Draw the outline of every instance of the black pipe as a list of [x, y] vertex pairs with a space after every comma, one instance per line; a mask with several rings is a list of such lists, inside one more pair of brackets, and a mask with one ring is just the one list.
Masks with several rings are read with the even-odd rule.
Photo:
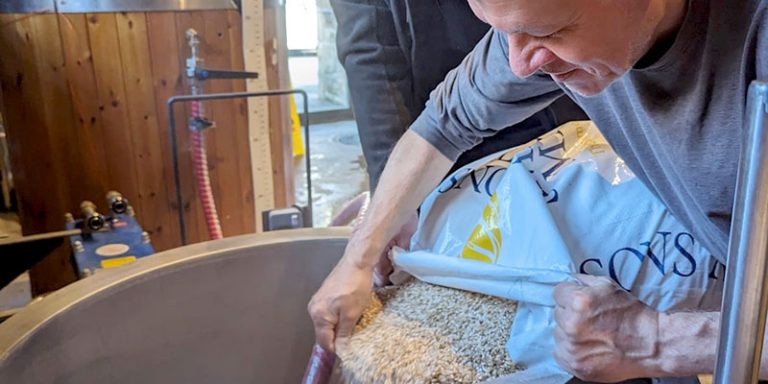
[[186, 245], [185, 223], [183, 202], [181, 192], [179, 163], [178, 162], [178, 148], [177, 143], [174, 110], [174, 103], [182, 102], [228, 99], [279, 96], [297, 94], [301, 95], [303, 99], [303, 124], [305, 132], [305, 155], [307, 190], [307, 196], [308, 200], [305, 214], [305, 218], [312, 227], [312, 191], [310, 147], [308, 103], [308, 96], [304, 90], [278, 90], [255, 92], [217, 93], [215, 94], [173, 96], [167, 100], [167, 109], [171, 140], [174, 178], [176, 190], [176, 199], [178, 207], [181, 245]]

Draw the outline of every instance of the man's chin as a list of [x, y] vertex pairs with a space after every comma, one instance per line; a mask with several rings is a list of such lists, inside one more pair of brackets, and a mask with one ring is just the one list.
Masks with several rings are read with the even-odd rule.
[[574, 92], [583, 97], [594, 97], [600, 94], [604, 90], [606, 89], [609, 84], [599, 84], [592, 82], [586, 82], [576, 81], [570, 82], [566, 81], [564, 84], [568, 89]]
[[575, 75], [573, 78], [566, 80], [563, 84], [570, 90], [583, 97], [593, 97], [598, 95], [612, 84], [619, 77], [611, 76], [604, 77], [584, 76], [575, 77]]

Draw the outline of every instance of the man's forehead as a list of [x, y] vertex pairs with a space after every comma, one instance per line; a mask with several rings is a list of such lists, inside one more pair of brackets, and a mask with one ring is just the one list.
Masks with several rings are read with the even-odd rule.
[[544, 33], [561, 28], [572, 20], [579, 10], [577, 2], [572, 0], [472, 0], [479, 6], [483, 18], [494, 27], [500, 27], [509, 33]]

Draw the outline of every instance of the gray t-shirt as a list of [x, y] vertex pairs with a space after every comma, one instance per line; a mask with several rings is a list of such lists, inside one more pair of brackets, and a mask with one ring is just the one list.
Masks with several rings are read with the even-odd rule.
[[507, 41], [503, 33], [492, 31], [478, 44], [473, 52], [433, 91], [424, 111], [410, 127], [452, 160], [483, 138], [531, 115], [564, 94], [575, 100], [598, 126], [617, 152], [645, 184], [669, 207], [671, 211], [716, 258], [725, 261], [737, 170], [744, 134], [744, 117], [748, 84], [755, 79], [768, 80], [768, 25], [767, 2], [758, 0], [690, 0], [685, 19], [673, 43], [663, 55], [645, 67], [637, 66], [595, 97], [582, 97], [555, 83], [548, 75], [538, 74], [526, 79], [518, 79], [509, 69]]

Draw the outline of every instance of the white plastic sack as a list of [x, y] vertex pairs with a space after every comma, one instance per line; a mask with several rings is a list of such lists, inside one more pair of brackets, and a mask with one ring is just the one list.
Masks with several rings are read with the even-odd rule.
[[410, 252], [395, 252], [395, 266], [427, 282], [520, 301], [507, 349], [512, 359], [527, 366], [528, 370], [503, 378], [505, 383], [564, 383], [571, 377], [557, 365], [552, 356], [554, 345], [553, 288], [558, 283], [572, 278], [574, 272], [606, 276], [658, 311], [689, 309], [713, 310], [719, 307], [724, 269], [669, 212], [666, 208], [635, 176], [614, 152], [591, 122], [573, 122], [560, 127], [529, 144], [489, 156], [457, 171], [432, 192], [422, 205], [418, 228], [412, 240]]

